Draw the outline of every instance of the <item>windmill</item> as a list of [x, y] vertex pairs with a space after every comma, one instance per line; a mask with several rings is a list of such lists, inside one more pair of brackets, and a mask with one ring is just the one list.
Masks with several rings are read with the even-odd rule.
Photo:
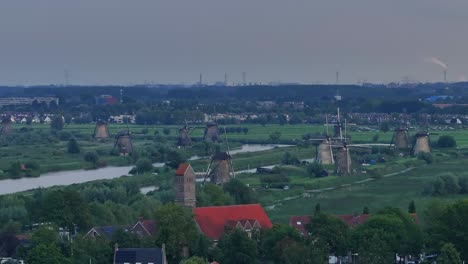
[[[235, 177], [235, 173], [231, 155], [230, 154], [229, 144], [227, 137], [227, 133], [224, 131], [226, 146], [227, 151], [223, 152], [219, 152], [212, 156], [211, 160], [208, 167], [204, 180], [205, 182], [209, 178], [211, 183], [221, 185], [230, 181], [230, 179]], [[224, 130], [227, 129], [224, 126]]]
[[315, 143], [316, 149], [316, 161], [327, 165], [334, 164], [334, 160], [332, 146], [331, 148], [332, 143], [332, 139], [329, 135], [328, 126], [328, 117], [327, 115], [325, 116], [326, 120], [326, 133], [324, 138], [310, 138], [306, 140], [320, 143], [316, 144]]
[[179, 129], [179, 137], [177, 145], [180, 147], [186, 148], [191, 146], [192, 145], [192, 141], [190, 136], [194, 129], [193, 127], [188, 127], [190, 126], [186, 125]]
[[420, 153], [431, 153], [430, 142], [429, 132], [425, 131], [422, 131], [417, 133], [416, 132], [415, 139], [416, 137], [415, 142], [412, 149], [412, 153], [415, 155], [417, 155]]
[[109, 134], [106, 121], [98, 120], [96, 123], [95, 129], [94, 132], [94, 138], [100, 140], [107, 139], [110, 137]]
[[374, 146], [381, 146], [388, 147], [388, 144], [379, 143], [359, 144], [349, 144], [345, 141], [332, 145], [333, 148], [337, 148], [335, 161], [336, 169], [337, 173], [345, 175], [352, 173], [352, 160], [350, 152], [350, 149], [353, 148], [370, 149]]
[[112, 152], [113, 154], [116, 147], [119, 149], [119, 153], [121, 156], [125, 156], [132, 155], [133, 151], [133, 146], [131, 138], [131, 133], [129, 129], [128, 122], [127, 120], [127, 130], [123, 130], [118, 133], [115, 137], [115, 143]]
[[[361, 144], [348, 144], [347, 127], [347, 123], [345, 118], [344, 125], [344, 137], [342, 133], [340, 117], [338, 108], [338, 125], [340, 136], [337, 141], [330, 144], [329, 148], [336, 148], [335, 160], [336, 172], [343, 175], [351, 174], [352, 170], [352, 160], [350, 152], [350, 149], [353, 148], [370, 149], [374, 146], [383, 146], [388, 147], [388, 144], [375, 143]], [[337, 130], [335, 125], [335, 127], [335, 133]]]
[[214, 122], [210, 122], [206, 124], [206, 125], [204, 133], [204, 139], [206, 142], [213, 143], [218, 142], [220, 139], [219, 134], [219, 130], [218, 125]]

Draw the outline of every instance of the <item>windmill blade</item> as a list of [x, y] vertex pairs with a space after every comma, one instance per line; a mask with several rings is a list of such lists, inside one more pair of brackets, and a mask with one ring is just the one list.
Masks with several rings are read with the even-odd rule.
[[328, 124], [329, 126], [328, 121], [328, 114], [326, 114], [325, 118], [326, 116], [326, 134], [328, 137], [329, 133], [329, 129]]
[[213, 159], [211, 159], [210, 163], [208, 165], [203, 181], [203, 184], [205, 184], [206, 180], [210, 175], [211, 168], [213, 161]]
[[380, 143], [370, 143], [366, 144], [350, 144], [347, 146], [358, 147], [365, 147], [380, 146], [384, 146], [388, 147], [389, 146], [393, 146], [392, 144], [388, 145], [390, 144]]
[[233, 164], [232, 160], [232, 156], [230, 155], [230, 151], [228, 139], [226, 130], [226, 126], [222, 127], [224, 128], [224, 132], [226, 143], [227, 149], [227, 153], [230, 158], [229, 161], [233, 176], [234, 179], [235, 177], [235, 173]]
[[111, 153], [114, 153], [116, 147], [117, 147], [118, 142], [118, 138], [117, 136], [112, 150]]

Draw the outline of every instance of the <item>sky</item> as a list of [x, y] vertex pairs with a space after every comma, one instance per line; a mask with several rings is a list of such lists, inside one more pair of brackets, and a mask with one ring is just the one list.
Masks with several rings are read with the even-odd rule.
[[448, 64], [448, 81], [466, 80], [468, 74], [468, 14], [468, 1], [462, 0], [237, 0], [8, 0], [0, 0], [0, 85], [65, 84], [116, 84], [169, 83], [173, 84], [197, 82], [201, 72], [205, 83], [223, 81], [226, 72], [230, 83], [242, 81], [242, 72], [246, 72], [247, 82], [335, 83], [336, 72], [339, 71], [339, 82], [353, 84], [364, 81], [380, 83], [405, 80], [418, 81], [443, 81], [443, 68], [427, 60], [433, 56]]

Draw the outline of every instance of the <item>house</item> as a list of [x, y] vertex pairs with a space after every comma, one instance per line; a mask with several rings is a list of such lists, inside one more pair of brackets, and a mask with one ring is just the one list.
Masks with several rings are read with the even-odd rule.
[[111, 240], [114, 234], [119, 230], [123, 230], [127, 232], [129, 231], [131, 227], [129, 226], [102, 226], [100, 227], [94, 227], [89, 230], [84, 237], [87, 238], [103, 238], [107, 240]]
[[[289, 226], [295, 228], [302, 235], [308, 236], [309, 234], [306, 227], [311, 221], [313, 217], [311, 216], [291, 216], [289, 222]], [[362, 224], [368, 220], [371, 216], [371, 214], [349, 214], [345, 215], [334, 215], [340, 219], [350, 227], [353, 228], [358, 226]], [[413, 219], [414, 223], [419, 224], [419, 220], [417, 214], [410, 214], [410, 217]]]
[[140, 238], [150, 237], [155, 235], [156, 231], [156, 226], [155, 221], [149, 220], [139, 219], [134, 225], [126, 226], [110, 226], [94, 227], [86, 233], [85, 238], [94, 238], [101, 237], [108, 240], [111, 240], [113, 236], [116, 231], [121, 230], [132, 233], [136, 235]]
[[116, 247], [114, 253], [114, 259], [113, 263], [116, 264], [167, 264], [166, 256], [164, 246], [161, 248], [120, 248]]
[[150, 237], [155, 235], [156, 233], [156, 225], [154, 220], [146, 220], [140, 219], [130, 230], [130, 232], [136, 234], [139, 238]]
[[49, 116], [46, 116], [43, 121], [43, 123], [48, 124], [49, 124], [53, 121], [52, 120]]
[[218, 241], [224, 233], [227, 227], [235, 228], [239, 228], [246, 231], [250, 235], [253, 230], [264, 229], [270, 229], [273, 225], [260, 204], [249, 204], [247, 205], [219, 206], [194, 208], [195, 220], [200, 231], [207, 237], [215, 241]]

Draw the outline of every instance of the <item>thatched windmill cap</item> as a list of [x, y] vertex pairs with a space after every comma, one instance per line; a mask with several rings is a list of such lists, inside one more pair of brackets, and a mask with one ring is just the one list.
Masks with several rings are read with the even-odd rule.
[[116, 136], [116, 138], [117, 138], [125, 136], [130, 136], [131, 134], [129, 131], [125, 130], [118, 132]]
[[103, 120], [99, 119], [96, 123], [98, 125], [107, 125], [107, 122]]
[[231, 155], [230, 155], [226, 152], [218, 152], [218, 153], [214, 155], [212, 159], [215, 160], [219, 161], [226, 160], [230, 160], [232, 158]]
[[419, 137], [428, 137], [429, 135], [429, 133], [425, 131], [420, 132], [416, 133], [416, 135], [414, 136]]

